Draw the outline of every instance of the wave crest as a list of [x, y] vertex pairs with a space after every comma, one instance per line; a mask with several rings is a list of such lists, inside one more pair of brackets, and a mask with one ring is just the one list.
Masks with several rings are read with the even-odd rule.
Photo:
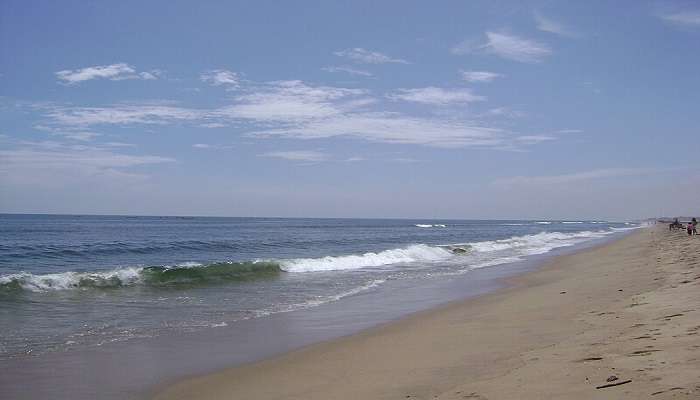
[[331, 256], [319, 258], [305, 258], [283, 261], [280, 263], [283, 270], [290, 272], [307, 272], [341, 270], [355, 269], [371, 267], [376, 267], [393, 264], [419, 262], [433, 262], [447, 259], [454, 255], [452, 252], [444, 248], [422, 244], [417, 244], [402, 248], [387, 250], [375, 253], [370, 252], [359, 255]]
[[242, 281], [277, 276], [281, 271], [279, 264], [272, 262], [227, 262], [204, 265], [193, 263], [173, 267], [165, 266], [139, 267], [130, 267], [101, 272], [75, 272], [71, 271], [61, 273], [37, 275], [30, 273], [22, 273], [0, 276], [0, 291], [9, 291], [26, 290], [36, 292], [88, 288], [101, 288], [105, 289], [131, 286], [136, 285], [157, 286], [195, 285], [222, 282], [229, 282]]
[[[498, 240], [436, 246], [424, 244], [416, 244], [405, 247], [361, 254], [280, 260], [262, 260], [239, 262], [223, 262], [204, 265], [197, 263], [182, 264], [173, 266], [129, 267], [97, 272], [68, 272], [38, 275], [25, 272], [0, 276], [0, 294], [25, 290], [39, 292], [74, 289], [95, 288], [109, 289], [139, 285], [154, 287], [168, 287], [182, 285], [197, 285], [216, 284], [274, 277], [283, 272], [297, 273], [348, 270], [377, 267], [395, 264], [451, 262], [458, 261], [471, 269], [520, 260], [524, 256], [546, 253], [553, 249], [572, 245], [588, 240], [603, 237], [616, 232], [636, 229], [641, 226], [629, 226], [597, 231], [585, 231], [569, 233], [555, 232], [544, 232]], [[455, 258], [463, 256], [473, 258]]]

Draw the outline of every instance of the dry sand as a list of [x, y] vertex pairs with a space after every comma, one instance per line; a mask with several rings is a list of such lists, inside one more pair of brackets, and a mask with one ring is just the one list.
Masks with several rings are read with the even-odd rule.
[[[273, 359], [204, 376], [192, 378], [167, 387], [157, 395], [157, 399], [455, 399], [635, 399], [700, 398], [700, 236], [689, 237], [683, 232], [670, 232], [661, 226], [641, 230], [613, 243], [554, 259], [537, 271], [513, 279], [510, 287], [485, 296], [414, 315], [403, 320], [340, 339], [307, 347]], [[613, 375], [626, 384], [599, 389]]]

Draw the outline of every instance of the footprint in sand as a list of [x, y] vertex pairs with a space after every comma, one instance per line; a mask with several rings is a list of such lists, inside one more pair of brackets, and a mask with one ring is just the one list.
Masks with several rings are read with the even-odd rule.
[[487, 400], [487, 398], [475, 392], [472, 393], [464, 395], [463, 396], [464, 399], [472, 399], [483, 400]]
[[603, 357], [586, 357], [588, 358], [579, 359], [574, 361], [580, 363], [584, 362], [593, 361], [598, 361], [603, 360]]
[[654, 352], [658, 352], [662, 350], [654, 349], [648, 349], [646, 350], [641, 350], [635, 351], [629, 354], [628, 356], [647, 356], [652, 354]]

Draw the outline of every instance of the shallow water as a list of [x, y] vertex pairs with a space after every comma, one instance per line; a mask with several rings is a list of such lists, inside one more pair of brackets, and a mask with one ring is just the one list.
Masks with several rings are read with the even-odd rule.
[[582, 221], [482, 221], [319, 219], [218, 218], [15, 215], [0, 215], [0, 342], [0, 360], [56, 352], [73, 351], [109, 343], [224, 327], [243, 321], [281, 313], [317, 307], [390, 286], [403, 289], [428, 287], [431, 280], [512, 262], [603, 237], [635, 226], [622, 222]]

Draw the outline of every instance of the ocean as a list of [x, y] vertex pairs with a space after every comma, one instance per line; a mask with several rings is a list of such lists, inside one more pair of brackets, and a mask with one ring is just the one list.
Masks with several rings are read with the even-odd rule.
[[167, 337], [173, 334], [205, 332], [292, 311], [311, 309], [373, 293], [385, 298], [398, 295], [395, 288], [417, 290], [452, 276], [468, 277], [471, 272], [485, 268], [494, 268], [636, 228], [638, 224], [627, 222], [591, 221], [523, 221], [368, 219], [316, 219], [34, 215], [0, 214], [0, 362], [58, 352], [63, 353], [136, 339]]

